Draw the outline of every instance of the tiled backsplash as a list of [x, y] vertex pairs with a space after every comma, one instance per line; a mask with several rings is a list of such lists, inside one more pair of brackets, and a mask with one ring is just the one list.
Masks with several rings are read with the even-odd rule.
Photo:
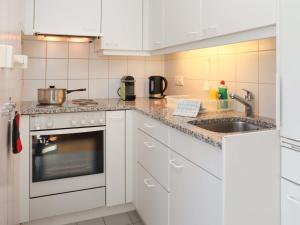
[[[209, 82], [211, 88], [217, 88], [220, 80], [225, 80], [230, 92], [235, 92], [243, 96], [246, 94], [240, 89], [247, 89], [254, 93], [255, 103], [255, 111], [257, 115], [268, 117], [275, 118], [276, 104], [276, 61], [275, 38], [256, 41], [247, 42], [217, 47], [182, 52], [165, 56], [165, 73], [170, 84], [168, 91], [169, 94], [190, 94], [198, 96], [203, 96], [203, 88], [205, 81]], [[176, 77], [184, 76], [184, 86], [175, 86]], [[236, 102], [236, 108], [241, 111], [244, 111], [244, 106]]]
[[58, 88], [66, 88], [70, 89], [83, 88], [87, 88], [88, 92], [79, 92], [73, 93], [68, 96], [69, 99], [80, 98], [114, 98], [118, 97], [117, 93], [120, 83], [120, 78], [125, 75], [133, 75], [136, 80], [136, 93], [138, 97], [143, 97], [148, 95], [148, 77], [152, 75], [164, 75], [164, 56], [146, 57], [138, 57], [98, 56], [95, 52], [93, 43], [50, 42], [31, 40], [23, 40], [23, 54], [29, 55], [29, 62], [28, 69], [23, 72], [23, 100], [37, 100], [37, 88], [43, 88], [53, 84]]

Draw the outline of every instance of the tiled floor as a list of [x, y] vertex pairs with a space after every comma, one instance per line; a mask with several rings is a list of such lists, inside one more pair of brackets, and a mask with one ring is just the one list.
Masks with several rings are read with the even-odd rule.
[[139, 216], [136, 212], [137, 211], [133, 211], [131, 212], [126, 213], [110, 216], [109, 216], [102, 218], [95, 219], [87, 221], [85, 221], [73, 224], [68, 224], [71, 225], [144, 225], [141, 221], [140, 217]]

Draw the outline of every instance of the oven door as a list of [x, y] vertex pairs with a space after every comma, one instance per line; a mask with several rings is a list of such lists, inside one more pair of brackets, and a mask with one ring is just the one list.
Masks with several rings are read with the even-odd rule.
[[91, 128], [63, 129], [59, 130], [36, 131], [30, 133], [31, 145], [30, 156], [30, 198], [56, 194], [101, 187], [105, 186], [105, 127], [93, 127]]

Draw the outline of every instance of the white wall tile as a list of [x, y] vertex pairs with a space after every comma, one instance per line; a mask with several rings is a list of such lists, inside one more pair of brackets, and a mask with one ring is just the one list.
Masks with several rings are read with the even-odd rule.
[[142, 78], [137, 78], [135, 84], [135, 93], [137, 97], [145, 97], [149, 96], [149, 83], [148, 79]]
[[135, 77], [136, 78], [144, 78], [145, 76], [145, 61], [144, 57], [130, 57], [128, 60], [128, 74]]
[[47, 79], [67, 79], [68, 77], [68, 59], [47, 59], [47, 63], [46, 76]]
[[237, 55], [237, 82], [243, 82], [254, 83], [258, 83], [258, 52], [255, 52], [251, 53], [242, 53]]
[[45, 58], [46, 56], [46, 42], [42, 41], [27, 40], [23, 40], [22, 46], [23, 48], [23, 54], [27, 55], [28, 57]]
[[88, 90], [89, 92], [88, 84], [88, 80], [68, 80], [68, 89], [72, 90], [73, 89], [77, 89], [86, 88], [86, 91], [80, 92], [76, 92], [68, 94], [68, 96], [67, 96], [69, 100], [74, 99], [84, 99], [88, 98]]
[[275, 119], [276, 115], [276, 85], [272, 84], [260, 84], [259, 87], [259, 115], [262, 116], [266, 117], [273, 118]]
[[236, 56], [231, 54], [229, 55], [220, 55], [219, 59], [220, 71], [220, 78], [224, 80], [229, 81], [235, 82], [236, 80]]
[[128, 74], [127, 67], [127, 59], [125, 58], [116, 58], [118, 59], [112, 58], [109, 62], [109, 78], [121, 78], [123, 76]]
[[29, 58], [28, 61], [28, 68], [24, 70], [23, 71], [23, 79], [45, 79], [46, 73], [46, 59], [38, 58]]
[[89, 60], [81, 59], [69, 59], [69, 74], [68, 78], [71, 79], [88, 79], [89, 68], [88, 61]]
[[219, 68], [220, 68], [219, 65], [220, 67], [219, 61], [219, 57], [217, 56], [213, 56], [211, 57], [210, 58], [210, 79], [213, 80], [219, 81], [225, 79], [223, 76], [221, 76]]
[[46, 87], [53, 86], [55, 86], [57, 88], [67, 88], [68, 86], [68, 80], [46, 80]]
[[163, 61], [153, 60], [147, 60], [146, 58], [146, 62], [145, 65], [146, 63], [145, 71], [146, 77], [152, 76], [154, 75], [158, 75], [163, 76], [164, 74], [164, 65]]
[[74, 43], [70, 42], [69, 45], [69, 58], [86, 59], [90, 58], [89, 57], [89, 51], [90, 43]]
[[271, 38], [267, 39], [259, 40], [259, 51], [270, 50], [275, 50], [276, 48], [276, 38]]
[[274, 84], [276, 81], [276, 52], [274, 51], [264, 51], [259, 53], [259, 83], [270, 83]]
[[45, 80], [24, 80], [23, 83], [23, 87], [22, 100], [25, 101], [37, 101], [37, 89], [40, 88], [45, 88]]
[[108, 98], [109, 94], [108, 85], [108, 79], [90, 79], [89, 82], [89, 98]]
[[68, 42], [47, 42], [47, 58], [68, 58]]
[[89, 62], [89, 77], [90, 79], [99, 78], [108, 78], [108, 75], [109, 63], [107, 59], [91, 59]]
[[117, 93], [120, 86], [120, 79], [109, 79], [109, 98], [119, 98], [118, 93]]

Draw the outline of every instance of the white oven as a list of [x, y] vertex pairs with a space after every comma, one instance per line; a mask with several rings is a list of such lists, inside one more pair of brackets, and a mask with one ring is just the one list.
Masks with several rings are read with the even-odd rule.
[[30, 139], [30, 198], [34, 198], [39, 197], [97, 188], [105, 186], [105, 114], [97, 113], [88, 114], [84, 113], [74, 114], [68, 114], [44, 115], [32, 117], [30, 122], [31, 126]]

